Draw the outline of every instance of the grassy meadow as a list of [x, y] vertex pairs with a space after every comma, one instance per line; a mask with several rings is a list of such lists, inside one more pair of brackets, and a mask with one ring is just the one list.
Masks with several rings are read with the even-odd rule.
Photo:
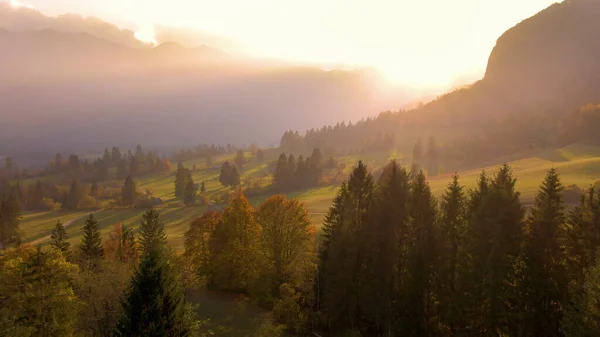
[[[539, 151], [523, 159], [507, 161], [512, 167], [517, 178], [517, 188], [522, 194], [522, 201], [530, 204], [533, 200], [536, 192], [548, 169], [554, 167], [559, 170], [564, 186], [575, 184], [583, 189], [600, 179], [600, 147], [578, 144], [554, 150]], [[140, 178], [137, 182], [139, 192], [150, 190], [164, 202], [159, 209], [161, 219], [166, 225], [169, 243], [175, 250], [183, 248], [183, 236], [191, 221], [208, 210], [206, 206], [184, 206], [174, 197], [174, 173]], [[65, 222], [76, 219], [67, 229], [71, 243], [77, 243], [81, 240], [86, 211], [67, 212], [55, 211], [29, 214], [24, 214], [20, 227], [24, 242], [30, 242], [44, 237], [50, 234], [57, 221]], [[287, 197], [295, 197], [304, 203], [314, 224], [319, 228], [340, 183], [334, 182], [329, 185], [290, 193]], [[105, 210], [95, 214], [103, 235], [109, 234], [115, 224], [122, 223], [137, 229], [141, 220], [143, 209], [130, 208]], [[188, 168], [197, 167], [192, 173], [194, 181], [198, 183], [205, 180], [208, 198], [212, 200], [216, 195], [230, 193], [233, 188], [225, 188], [218, 181], [219, 169], [207, 167], [204, 160], [186, 161], [183, 165]], [[375, 174], [391, 159], [397, 159], [402, 165], [407, 165], [409, 160], [396, 153], [387, 152], [337, 158], [345, 166], [342, 177], [338, 177], [337, 181], [345, 179], [358, 159], [362, 159]], [[269, 172], [268, 163], [276, 159], [276, 154], [272, 153], [263, 163], [251, 159], [241, 172], [242, 185], [246, 185], [252, 180], [260, 179], [261, 184], [269, 184], [271, 179]], [[474, 188], [482, 169], [492, 176], [501, 164], [459, 172], [461, 183], [468, 188]], [[451, 172], [429, 178], [432, 190], [436, 196], [440, 196], [451, 178]], [[215, 167], [226, 160], [233, 162], [234, 156], [228, 155], [214, 159]], [[257, 207], [267, 196], [249, 198], [251, 203]], [[225, 207], [221, 204], [215, 207]]]

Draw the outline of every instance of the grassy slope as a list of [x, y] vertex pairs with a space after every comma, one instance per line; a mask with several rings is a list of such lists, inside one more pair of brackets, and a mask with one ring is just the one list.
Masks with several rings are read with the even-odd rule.
[[[583, 188], [600, 179], [600, 148], [586, 145], [573, 145], [556, 150], [546, 150], [528, 158], [509, 162], [518, 178], [517, 189], [522, 192], [524, 202], [531, 202], [540, 183], [549, 168], [556, 167], [560, 173], [564, 185], [575, 184]], [[166, 203], [160, 210], [161, 218], [166, 225], [170, 243], [177, 249], [182, 248], [183, 236], [190, 222], [207, 210], [204, 206], [182, 207], [173, 195], [173, 174], [148, 177], [138, 180], [138, 190], [150, 189]], [[85, 212], [46, 212], [25, 215], [21, 223], [24, 243], [49, 234], [57, 220], [65, 221], [85, 214]], [[291, 193], [288, 197], [295, 197], [304, 202], [310, 214], [311, 219], [318, 227], [321, 223], [337, 190], [338, 184]], [[144, 210], [134, 209], [118, 209], [99, 212], [96, 216], [100, 222], [100, 226], [103, 234], [108, 233], [114, 224], [122, 222], [137, 228]], [[206, 167], [202, 160], [184, 162], [188, 168], [196, 164], [197, 170], [192, 174], [195, 182], [206, 181], [207, 195], [212, 196], [232, 190], [222, 187], [218, 181], [219, 170]], [[365, 155], [344, 157], [339, 160], [347, 165], [344, 174], [348, 174], [358, 159], [362, 158], [374, 172], [387, 163], [389, 159], [395, 158], [406, 166], [407, 160], [394, 153], [375, 153]], [[267, 161], [274, 160], [274, 156], [263, 163], [252, 160], [242, 170], [242, 182], [252, 177], [256, 178], [263, 176], [268, 172]], [[474, 187], [477, 179], [483, 168], [489, 174], [493, 174], [499, 165], [461, 172], [461, 183], [468, 188]], [[431, 189], [438, 197], [449, 182], [451, 175], [446, 174], [430, 178]], [[84, 219], [79, 219], [69, 227], [68, 232], [72, 242], [78, 242], [81, 238]], [[228, 160], [233, 161], [233, 155], [215, 158], [215, 164]], [[257, 197], [250, 200], [255, 205], [259, 204], [267, 197]], [[271, 178], [265, 178], [266, 184]]]

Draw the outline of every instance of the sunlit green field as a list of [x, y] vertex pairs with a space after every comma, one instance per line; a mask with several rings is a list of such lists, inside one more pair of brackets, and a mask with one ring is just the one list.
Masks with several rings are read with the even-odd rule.
[[[522, 202], [531, 203], [536, 192], [548, 169], [554, 167], [559, 170], [563, 184], [567, 186], [575, 184], [584, 189], [600, 179], [600, 148], [586, 145], [573, 145], [561, 149], [542, 151], [528, 158], [509, 162], [517, 178], [517, 188], [522, 194]], [[207, 206], [196, 206], [184, 207], [174, 198], [174, 173], [138, 179], [138, 190], [143, 191], [148, 189], [165, 202], [159, 210], [161, 219], [166, 225], [169, 243], [176, 249], [181, 249], [183, 245], [183, 236], [191, 221], [206, 211]], [[80, 241], [87, 211], [76, 212], [47, 212], [24, 215], [20, 227], [24, 243], [48, 236], [58, 219], [63, 222], [80, 217], [67, 228], [71, 242], [76, 243]], [[295, 197], [304, 203], [314, 224], [319, 228], [340, 184], [333, 183], [330, 185], [291, 193], [287, 197]], [[98, 212], [95, 216], [99, 221], [101, 232], [105, 235], [110, 232], [115, 224], [122, 223], [137, 229], [144, 209], [115, 209]], [[346, 166], [338, 180], [346, 179], [356, 161], [361, 157], [371, 171], [376, 172], [391, 159], [398, 159], [400, 163], [405, 165], [410, 161], [398, 154], [386, 152], [339, 158]], [[195, 182], [205, 181], [208, 198], [218, 194], [231, 192], [232, 188], [224, 188], [218, 181], [219, 169], [208, 168], [203, 160], [184, 162], [185, 167], [190, 168], [195, 164], [197, 169], [192, 174]], [[241, 172], [242, 185], [250, 178], [264, 177], [268, 175], [268, 161], [261, 162], [251, 159]], [[497, 165], [459, 172], [461, 183], [468, 188], [475, 187], [477, 179], [484, 169], [490, 176], [496, 172], [501, 163]], [[430, 178], [430, 185], [435, 195], [440, 197], [451, 178], [451, 172]], [[268, 196], [249, 198], [254, 207], [260, 205]], [[226, 160], [233, 161], [233, 154], [214, 159], [215, 166]], [[270, 183], [270, 176], [262, 179], [264, 184]], [[224, 207], [224, 205], [215, 205], [215, 207]]]

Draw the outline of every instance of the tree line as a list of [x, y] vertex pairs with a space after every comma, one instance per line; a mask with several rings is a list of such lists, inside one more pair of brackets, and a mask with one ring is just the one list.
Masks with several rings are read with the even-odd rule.
[[0, 256], [0, 334], [8, 336], [66, 336], [74, 334], [100, 336], [192, 336], [199, 335], [199, 323], [195, 317], [194, 307], [185, 301], [180, 271], [173, 261], [173, 253], [167, 248], [164, 228], [156, 211], [150, 209], [142, 217], [139, 240], [135, 239], [133, 231], [122, 225], [116, 226], [106, 242], [102, 242], [97, 220], [91, 214], [85, 223], [83, 240], [76, 250], [71, 250], [66, 229], [58, 222], [53, 232], [50, 249], [33, 248], [27, 245], [5, 251], [4, 256]]
[[[255, 210], [239, 192], [223, 213], [212, 212], [195, 221], [186, 235], [186, 254], [198, 278], [213, 288], [249, 295], [272, 310], [275, 319], [293, 333], [304, 335], [311, 331], [330, 336], [466, 336], [479, 335], [542, 336], [594, 336], [600, 333], [600, 311], [594, 303], [600, 299], [599, 266], [596, 259], [600, 239], [600, 192], [592, 187], [573, 210], [567, 210], [563, 197], [564, 190], [556, 169], [550, 169], [539, 190], [534, 204], [528, 211], [521, 202], [512, 169], [505, 164], [493, 177], [482, 172], [475, 189], [465, 190], [456, 174], [439, 200], [434, 197], [423, 172], [411, 172], [391, 161], [376, 181], [363, 163], [359, 161], [346, 184], [342, 184], [326, 217], [318, 249], [308, 244], [297, 245], [285, 237], [295, 228], [306, 228], [302, 207], [285, 205], [284, 197], [274, 196]], [[281, 254], [290, 252], [303, 260], [292, 268]], [[302, 278], [285, 278], [299, 271], [304, 270]]]

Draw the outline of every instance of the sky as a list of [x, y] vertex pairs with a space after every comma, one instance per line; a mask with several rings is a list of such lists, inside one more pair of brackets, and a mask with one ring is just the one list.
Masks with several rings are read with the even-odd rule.
[[38, 9], [46, 15], [72, 13], [97, 17], [135, 31], [140, 39], [153, 41], [153, 25], [159, 24], [190, 28], [234, 39], [244, 45], [248, 54], [297, 62], [332, 63], [348, 65], [374, 67], [393, 82], [416, 86], [440, 86], [449, 84], [462, 77], [482, 76], [490, 53], [498, 37], [509, 28], [560, 0], [295, 0], [210, 0], [10, 0], [15, 3], [21, 1]]

